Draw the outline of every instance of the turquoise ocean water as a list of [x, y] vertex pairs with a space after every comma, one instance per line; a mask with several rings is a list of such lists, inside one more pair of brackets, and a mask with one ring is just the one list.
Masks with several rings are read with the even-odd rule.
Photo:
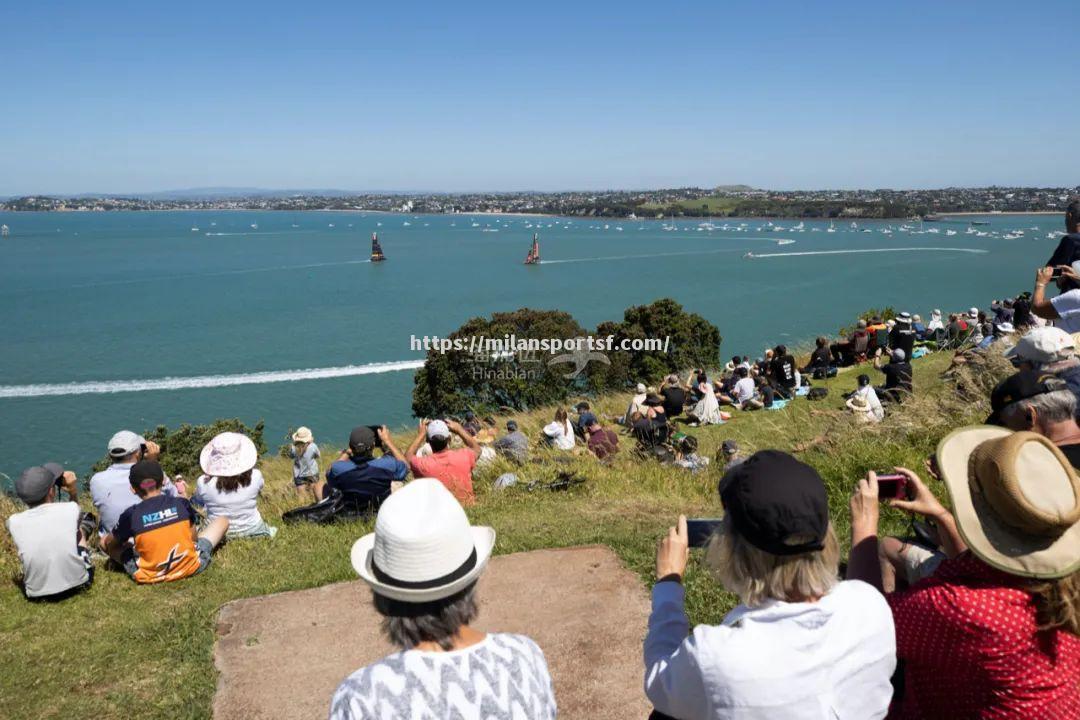
[[[586, 328], [620, 316], [626, 307], [669, 295], [719, 326], [724, 339], [721, 354], [759, 354], [767, 344], [798, 343], [851, 322], [854, 313], [871, 306], [891, 305], [928, 316], [931, 309], [956, 310], [1031, 288], [1034, 267], [1046, 259], [1059, 238], [1060, 216], [996, 216], [969, 232], [967, 218], [920, 225], [901, 221], [838, 223], [778, 221], [781, 231], [761, 220], [647, 221], [481, 216], [425, 216], [319, 212], [0, 213], [12, 234], [0, 240], [0, 310], [4, 319], [0, 377], [0, 472], [14, 476], [23, 466], [57, 459], [84, 474], [114, 431], [233, 417], [266, 421], [268, 443], [275, 447], [289, 427], [307, 423], [319, 437], [339, 443], [355, 423], [409, 423], [412, 371], [379, 364], [423, 359], [410, 349], [410, 336], [447, 334], [470, 317], [524, 306], [567, 310]], [[522, 266], [533, 232], [540, 232], [543, 265]], [[377, 231], [389, 261], [369, 264], [370, 232]], [[263, 373], [254, 384], [231, 384], [252, 373]]]

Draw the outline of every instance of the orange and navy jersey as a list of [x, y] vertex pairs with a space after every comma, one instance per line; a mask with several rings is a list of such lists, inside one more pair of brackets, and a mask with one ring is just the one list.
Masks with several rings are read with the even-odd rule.
[[122, 543], [133, 537], [138, 569], [133, 576], [138, 583], [155, 583], [180, 579], [193, 574], [199, 569], [199, 558], [192, 536], [192, 526], [194, 522], [194, 512], [187, 498], [159, 495], [146, 499], [124, 511], [112, 533], [115, 539]]

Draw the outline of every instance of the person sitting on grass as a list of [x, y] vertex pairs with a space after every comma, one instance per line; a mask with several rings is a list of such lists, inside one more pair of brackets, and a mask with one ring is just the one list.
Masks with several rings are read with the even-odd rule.
[[543, 428], [544, 438], [548, 445], [564, 451], [569, 451], [574, 449], [576, 442], [576, 432], [565, 408], [559, 407], [555, 413], [553, 421]]
[[138, 494], [139, 502], [123, 512], [115, 528], [102, 540], [102, 549], [139, 584], [151, 584], [179, 580], [204, 571], [210, 564], [213, 551], [220, 544], [229, 528], [228, 517], [218, 517], [210, 520], [201, 534], [196, 531], [194, 509], [186, 498], [168, 496], [162, 492], [164, 472], [155, 460], [141, 460], [131, 467], [129, 478], [130, 487]]
[[618, 437], [616, 433], [609, 429], [604, 428], [593, 413], [586, 413], [582, 419], [587, 436], [587, 445], [589, 450], [600, 460], [608, 459], [618, 453]]
[[382, 631], [397, 651], [351, 674], [338, 687], [330, 703], [329, 720], [360, 720], [370, 718], [455, 718], [459, 720], [554, 720], [557, 714], [553, 684], [543, 652], [531, 639], [521, 635], [484, 632], [471, 627], [479, 614], [475, 586], [491, 557], [496, 535], [491, 527], [471, 527], [462, 507], [439, 481], [419, 478], [394, 494], [380, 508], [373, 532], [358, 539], [351, 549], [351, 563], [358, 576], [371, 588], [376, 612], [382, 616]]
[[[409, 473], [406, 458], [395, 446], [386, 426], [379, 426], [377, 433], [368, 426], [359, 426], [354, 428], [350, 434], [348, 446], [326, 472], [326, 481], [317, 483], [315, 490], [318, 499], [326, 499], [331, 489], [340, 492], [346, 501], [362, 511], [377, 509], [390, 494], [393, 482], [403, 482]], [[375, 447], [381, 447], [383, 454], [376, 458], [374, 454]]]
[[574, 407], [577, 416], [572, 422], [574, 433], [577, 439], [587, 440], [586, 426], [584, 421], [585, 415], [592, 415], [590, 403], [583, 401], [578, 403]]
[[476, 437], [482, 428], [482, 425], [472, 410], [466, 410], [463, 419], [462, 428], [472, 436]]
[[885, 376], [886, 381], [884, 386], [878, 390], [880, 399], [889, 402], [900, 403], [907, 396], [913, 393], [913, 372], [912, 367], [903, 350], [897, 349], [892, 351], [888, 365], [881, 366], [879, 356], [874, 361], [874, 367], [882, 372]]
[[764, 376], [758, 376], [755, 380], [756, 399], [760, 402], [760, 406], [764, 408], [771, 408], [776, 400], [779, 393], [777, 388], [769, 378]]
[[288, 455], [293, 461], [293, 476], [294, 486], [299, 497], [303, 499], [309, 495], [316, 499], [315, 487], [319, 480], [320, 474], [319, 467], [320, 451], [309, 428], [301, 426], [292, 436], [292, 443], [289, 448]]
[[266, 536], [273, 538], [278, 529], [268, 525], [263, 519], [257, 507], [257, 501], [265, 482], [261, 473], [255, 466], [258, 460], [258, 452], [252, 440], [241, 433], [225, 432], [214, 437], [200, 452], [200, 466], [205, 474], [198, 478], [192, 500], [193, 504], [205, 507], [209, 521], [222, 516], [229, 520], [227, 538]]
[[744, 367], [737, 367], [735, 373], [737, 378], [730, 396], [721, 396], [721, 401], [726, 402], [739, 409], [748, 410], [764, 408], [763, 402], [755, 397], [757, 385], [754, 378], [750, 377], [750, 371]]
[[525, 463], [528, 459], [528, 437], [520, 431], [517, 422], [509, 419], [506, 424], [507, 434], [493, 442], [493, 446], [496, 452], [509, 458], [518, 463]]
[[[129, 481], [130, 469], [140, 460], [158, 460], [161, 451], [158, 445], [131, 431], [123, 430], [115, 434], [109, 441], [107, 451], [112, 463], [106, 470], [96, 473], [91, 479], [89, 485], [91, 497], [99, 519], [99, 533], [102, 537], [113, 529], [123, 512], [139, 502], [139, 498], [133, 491]], [[166, 476], [161, 492], [172, 497], [184, 497], [187, 493], [186, 485], [182, 482], [175, 484]]]
[[[894, 616], [898, 657], [903, 661], [902, 692], [895, 697], [891, 719], [1010, 718], [1080, 718], [1080, 477], [1058, 448], [1038, 434], [977, 425], [952, 432], [941, 441], [936, 452], [937, 467], [954, 509], [950, 514], [912, 471], [896, 468], [915, 487], [912, 501], [892, 500], [892, 506], [936, 520], [946, 556], [932, 574], [904, 590], [885, 595]], [[847, 576], [883, 588], [878, 545], [880, 488], [876, 474], [860, 480], [851, 499], [852, 548]]]
[[698, 377], [695, 395], [698, 399], [693, 407], [687, 415], [687, 423], [691, 425], [703, 425], [720, 424], [724, 421], [716, 394], [712, 385], [702, 372]]
[[[414, 478], [433, 478], [441, 481], [459, 501], [471, 505], [475, 500], [472, 472], [481, 453], [481, 448], [474, 438], [457, 422], [450, 420], [422, 420], [418, 426], [417, 434], [406, 452], [406, 457]], [[432, 449], [432, 454], [425, 457], [418, 457], [415, 452], [424, 441], [425, 436]], [[466, 447], [458, 449], [450, 449], [451, 433], [460, 437]], [[572, 430], [567, 429], [572, 438]]]
[[837, 366], [844, 366], [854, 364], [856, 360], [867, 352], [870, 338], [867, 328], [867, 323], [865, 319], [859, 319], [854, 330], [849, 337], [830, 346], [830, 351]]
[[889, 341], [889, 347], [893, 349], [900, 349], [904, 351], [906, 357], [911, 358], [914, 350], [917, 334], [913, 326], [913, 320], [911, 316], [908, 312], [902, 312], [895, 318], [896, 323], [890, 332]]
[[799, 381], [799, 375], [795, 359], [788, 351], [785, 345], [781, 344], [775, 348], [774, 356], [770, 366], [770, 378], [777, 393], [787, 400], [793, 397]]
[[720, 450], [717, 456], [717, 461], [721, 466], [722, 471], [725, 473], [744, 462], [747, 458], [740, 454], [738, 441], [731, 439], [722, 441]]
[[986, 419], [986, 424], [1002, 426], [1014, 431], [1031, 431], [1046, 437], [1058, 447], [1075, 468], [1080, 468], [1080, 427], [1076, 420], [1078, 404], [1076, 397], [1059, 377], [1032, 370], [1022, 370], [998, 384], [991, 393], [992, 414]]
[[635, 389], [635, 393], [630, 402], [627, 409], [622, 418], [615, 418], [615, 423], [628, 427], [630, 424], [630, 419], [634, 412], [646, 412], [644, 403], [647, 396], [647, 387], [642, 383], [638, 383]]
[[1018, 370], [1029, 369], [1045, 374], [1052, 374], [1062, 379], [1073, 393], [1080, 399], [1080, 361], [1073, 336], [1058, 327], [1049, 326], [1031, 329], [1011, 348], [1005, 352], [1006, 356]]
[[857, 378], [857, 388], [852, 393], [849, 399], [860, 396], [864, 399], [867, 407], [875, 422], [879, 422], [884, 419], [885, 411], [881, 403], [876, 390], [871, 383], [870, 377], [865, 374], [860, 374]]
[[680, 384], [678, 376], [674, 374], [669, 374], [660, 387], [660, 394], [663, 398], [663, 407], [665, 415], [668, 421], [672, 421], [681, 415], [685, 406], [688, 388]]
[[14, 483], [16, 495], [29, 509], [12, 514], [5, 523], [14, 543], [22, 566], [21, 587], [26, 597], [32, 600], [61, 600], [92, 586], [94, 569], [89, 554], [88, 543], [95, 524], [91, 516], [90, 522], [82, 522], [79, 506], [74, 502], [54, 502], [58, 493], [58, 483], [63, 480], [65, 472], [56, 462], [25, 469]]
[[832, 356], [828, 346], [828, 341], [826, 337], [821, 336], [816, 339], [815, 343], [815, 347], [806, 366], [802, 370], [803, 374], [819, 375], [823, 377], [828, 374], [829, 368], [833, 366]]
[[706, 469], [711, 460], [698, 454], [698, 442], [696, 438], [690, 435], [682, 435], [681, 437], [677, 436], [674, 443], [675, 466], [694, 472]]
[[741, 603], [718, 625], [699, 625], [691, 629], [686, 613], [683, 580], [688, 560], [688, 535], [685, 515], [662, 539], [657, 550], [656, 575], [644, 652], [646, 695], [658, 712], [674, 718], [820, 718], [884, 718], [893, 692], [890, 680], [896, 666], [893, 622], [883, 596], [863, 582], [838, 581], [839, 545], [829, 518], [826, 488], [817, 471], [785, 453], [769, 450], [758, 452], [723, 476], [719, 488], [725, 516], [708, 544], [704, 560], [727, 590], [739, 596]]

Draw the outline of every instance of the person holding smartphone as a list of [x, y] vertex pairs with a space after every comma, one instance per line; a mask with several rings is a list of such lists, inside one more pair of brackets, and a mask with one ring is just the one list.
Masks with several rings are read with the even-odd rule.
[[[890, 716], [898, 720], [962, 718], [1039, 718], [1061, 720], [1080, 718], [1080, 477], [1060, 450], [1045, 436], [983, 425], [957, 429], [938, 443], [936, 467], [951, 499], [952, 512], [947, 511], [911, 470], [896, 468], [914, 488], [911, 501], [891, 500], [893, 506], [937, 519], [946, 558], [933, 574], [907, 589], [884, 595], [894, 617], [897, 656], [903, 661], [903, 690], [894, 700]], [[852, 546], [847, 576], [884, 589], [878, 558], [879, 477], [871, 473], [859, 481], [851, 498]]]
[[690, 626], [684, 607], [685, 591], [682, 582], [688, 562], [691, 529], [683, 515], [660, 541], [656, 559], [657, 580], [652, 592], [652, 608], [644, 646], [645, 692], [658, 713], [677, 718], [801, 719], [884, 718], [893, 692], [890, 680], [896, 665], [893, 622], [884, 598], [866, 583], [838, 581], [839, 546], [829, 518], [826, 489], [817, 471], [786, 453], [768, 449], [757, 453], [724, 475], [719, 488], [725, 514], [708, 545], [704, 560], [726, 589], [738, 595], [742, 602], [717, 625]]

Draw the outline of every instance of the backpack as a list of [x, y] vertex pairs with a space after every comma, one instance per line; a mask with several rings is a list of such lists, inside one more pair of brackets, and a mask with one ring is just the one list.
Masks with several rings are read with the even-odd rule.
[[338, 490], [330, 489], [327, 497], [316, 503], [285, 512], [282, 516], [282, 520], [287, 523], [306, 522], [317, 524], [327, 524], [339, 521], [347, 521], [365, 519], [369, 519], [374, 516], [378, 509], [378, 504], [364, 498], [348, 498]]
[[820, 387], [812, 387], [806, 397], [810, 400], [817, 400], [824, 399], [828, 394], [828, 388]]

